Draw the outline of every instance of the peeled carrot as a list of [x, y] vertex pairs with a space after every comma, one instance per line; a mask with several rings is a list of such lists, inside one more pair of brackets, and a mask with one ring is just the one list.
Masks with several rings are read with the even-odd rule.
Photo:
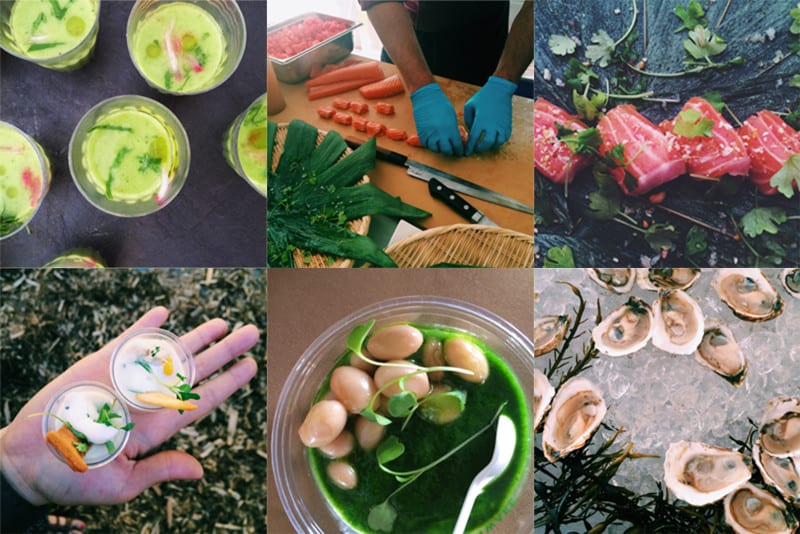
[[366, 114], [369, 110], [369, 106], [366, 102], [351, 101], [349, 104], [349, 109], [354, 112], [358, 114]]
[[375, 106], [376, 111], [381, 114], [388, 115], [394, 115], [395, 111], [394, 105], [389, 103], [383, 102], [378, 102]]
[[418, 135], [417, 134], [413, 134], [407, 138], [406, 141], [407, 144], [414, 147], [422, 147], [422, 144]]
[[384, 79], [384, 74], [378, 62], [365, 62], [343, 67], [311, 79], [305, 83], [306, 87], [316, 87], [333, 83], [348, 81], [358, 79], [367, 79], [371, 82]]
[[364, 86], [358, 89], [363, 98], [372, 99], [383, 98], [399, 94], [404, 92], [404, 87], [399, 75], [392, 75], [382, 80]]
[[372, 82], [370, 79], [359, 79], [332, 83], [308, 88], [308, 96], [309, 100], [313, 100], [335, 95], [359, 88]]
[[352, 125], [355, 130], [361, 132], [367, 132], [367, 119], [362, 117], [353, 117], [352, 121]]
[[334, 122], [345, 125], [350, 125], [352, 122], [352, 116], [346, 113], [342, 112], [336, 112], [333, 117]]
[[350, 101], [346, 99], [342, 98], [337, 98], [332, 101], [332, 106], [337, 109], [342, 110], [344, 111], [349, 109], [350, 107]]
[[376, 122], [372, 121], [368, 121], [366, 125], [368, 135], [378, 137], [384, 135], [386, 131], [386, 127], [381, 123]]
[[393, 140], [402, 141], [407, 139], [407, 133], [403, 130], [399, 128], [389, 128], [385, 131], [388, 138]]
[[333, 107], [329, 106], [321, 106], [316, 110], [319, 116], [324, 119], [331, 119], [334, 115], [336, 111]]
[[321, 75], [355, 64], [361, 63], [363, 61], [351, 56], [339, 63], [329, 64], [322, 66], [312, 65], [310, 74], [310, 78], [315, 78]]

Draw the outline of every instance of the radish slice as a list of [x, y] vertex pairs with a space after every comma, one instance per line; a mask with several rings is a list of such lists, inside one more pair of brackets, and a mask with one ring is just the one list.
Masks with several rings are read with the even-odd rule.
[[166, 166], [162, 166], [161, 183], [160, 187], [154, 198], [156, 202], [160, 207], [164, 205], [165, 198], [168, 192], [169, 184], [169, 174]]
[[177, 53], [180, 42], [176, 43], [172, 35], [172, 33], [174, 26], [174, 19], [170, 24], [164, 36], [165, 46], [169, 60], [170, 68], [176, 81], [182, 80], [183, 76], [179, 68]]

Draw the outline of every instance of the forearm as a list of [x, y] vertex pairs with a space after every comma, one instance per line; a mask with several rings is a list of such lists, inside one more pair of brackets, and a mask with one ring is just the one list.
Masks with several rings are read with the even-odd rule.
[[367, 13], [380, 38], [385, 49], [399, 70], [408, 90], [412, 93], [417, 89], [434, 81], [433, 76], [428, 66], [415, 35], [410, 16], [401, 3], [397, 2], [383, 2], [370, 7]]
[[494, 75], [513, 82], [518, 83], [524, 72], [533, 59], [533, 0], [526, 0], [513, 22]]

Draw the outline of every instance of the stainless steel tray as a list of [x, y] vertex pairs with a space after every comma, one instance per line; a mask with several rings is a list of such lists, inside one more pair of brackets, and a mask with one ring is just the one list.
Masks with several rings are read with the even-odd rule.
[[269, 59], [272, 63], [278, 80], [288, 83], [296, 83], [307, 79], [313, 67], [321, 67], [326, 64], [338, 62], [348, 56], [353, 51], [353, 42], [352, 31], [362, 24], [355, 21], [315, 12], [309, 12], [291, 18], [267, 28], [267, 36], [279, 30], [284, 27], [289, 26], [307, 18], [316, 16], [324, 20], [337, 20], [348, 25], [347, 29], [289, 58], [280, 59], [269, 56], [269, 48], [267, 51]]

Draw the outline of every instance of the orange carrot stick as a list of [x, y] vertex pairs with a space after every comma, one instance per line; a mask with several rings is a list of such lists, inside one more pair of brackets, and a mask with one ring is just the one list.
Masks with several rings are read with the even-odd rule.
[[399, 94], [404, 92], [404, 87], [399, 75], [392, 75], [382, 80], [364, 86], [358, 89], [363, 98], [372, 99], [383, 98]]
[[343, 93], [360, 87], [368, 84], [373, 80], [367, 79], [358, 79], [349, 81], [337, 82], [308, 88], [308, 99], [313, 100]]
[[315, 87], [325, 85], [332, 83], [348, 81], [358, 79], [368, 79], [371, 81], [376, 81], [384, 78], [384, 74], [377, 62], [369, 62], [367, 63], [361, 63], [337, 69], [309, 80], [305, 83], [306, 87]]

